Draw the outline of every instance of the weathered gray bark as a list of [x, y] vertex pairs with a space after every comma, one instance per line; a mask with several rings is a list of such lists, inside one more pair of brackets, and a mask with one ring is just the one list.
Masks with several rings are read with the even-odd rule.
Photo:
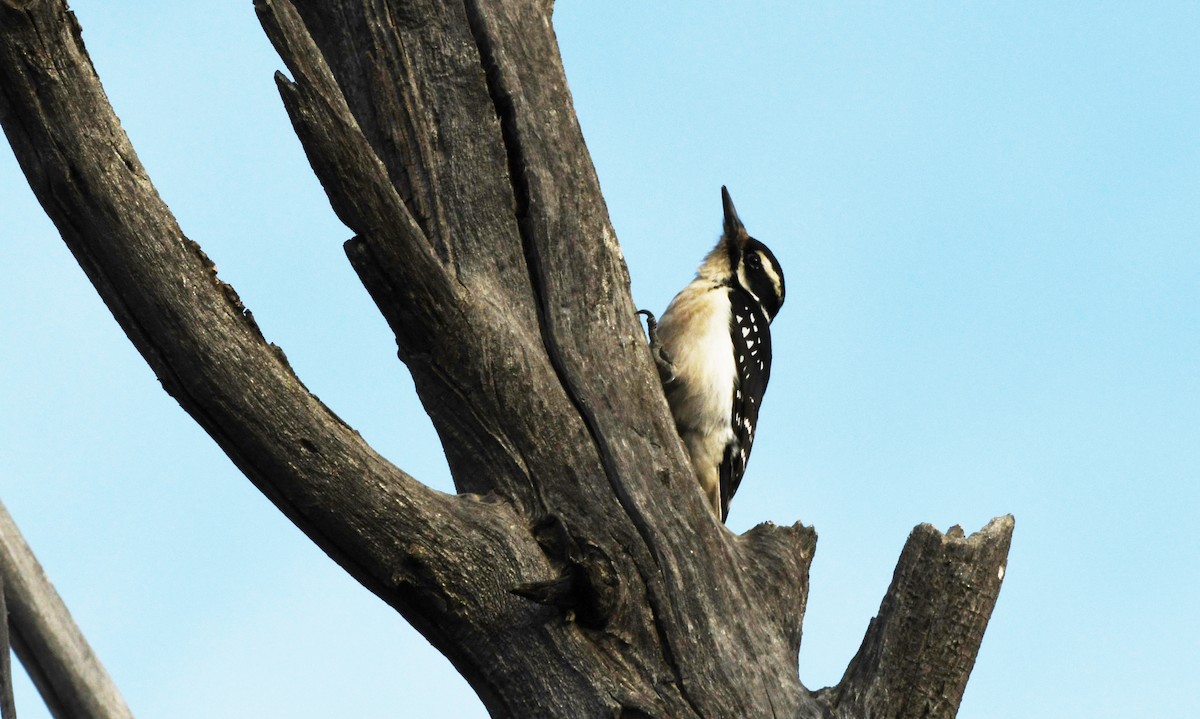
[[[1005, 571], [1014, 518], [1007, 516], [992, 520], [984, 529], [967, 539], [960, 527], [954, 526], [945, 536], [926, 523], [913, 530], [902, 552], [892, 582], [856, 656], [852, 660], [840, 684], [819, 693], [836, 707], [839, 717], [952, 717], [957, 711]], [[993, 598], [981, 603], [980, 596]]]
[[[954, 583], [946, 576], [995, 576], [1007, 553], [1011, 519], [965, 539], [918, 527], [863, 648], [839, 688], [812, 693], [798, 679], [797, 661], [815, 534], [810, 528], [763, 525], [736, 537], [712, 517], [697, 489], [667, 409], [630, 297], [627, 274], [572, 107], [550, 20], [551, 4], [543, 1], [258, 0], [259, 18], [292, 75], [276, 77], [285, 106], [336, 213], [355, 233], [346, 253], [397, 336], [399, 353], [443, 442], [459, 495], [435, 493], [387, 462], [307, 391], [196, 245], [186, 239], [150, 183], [105, 97], [62, 0], [0, 3], [0, 120], [37, 196], [123, 328], [170, 392], [272, 501], [342, 566], [406, 617], [457, 666], [496, 717], [953, 716], [999, 588], [999, 582]], [[920, 647], [917, 670], [902, 658], [909, 646]], [[912, 549], [918, 539], [939, 549]]]
[[91, 649], [4, 506], [0, 503], [0, 569], [14, 649], [53, 716], [68, 719], [87, 717], [95, 719], [129, 719], [132, 715], [115, 685]]

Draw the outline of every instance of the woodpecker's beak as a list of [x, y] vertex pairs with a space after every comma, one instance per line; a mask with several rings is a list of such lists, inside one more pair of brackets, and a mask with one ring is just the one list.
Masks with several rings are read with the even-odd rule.
[[738, 216], [730, 195], [726, 187], [722, 185], [722, 197], [724, 216], [724, 233], [726, 237], [737, 242], [738, 245], [743, 245], [750, 237]]

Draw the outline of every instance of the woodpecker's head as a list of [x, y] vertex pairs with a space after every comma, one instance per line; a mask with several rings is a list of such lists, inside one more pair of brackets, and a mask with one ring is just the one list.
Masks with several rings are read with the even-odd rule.
[[745, 290], [758, 301], [769, 320], [773, 320], [784, 302], [785, 294], [785, 285], [783, 272], [772, 252], [762, 243], [750, 236], [739, 218], [727, 188], [722, 187], [722, 195], [724, 215], [724, 232], [716, 247], [709, 254], [701, 268], [700, 275], [715, 280], [729, 283]]

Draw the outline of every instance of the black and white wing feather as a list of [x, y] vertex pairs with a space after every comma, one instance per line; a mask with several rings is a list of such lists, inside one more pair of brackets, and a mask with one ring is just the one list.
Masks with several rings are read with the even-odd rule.
[[720, 470], [721, 513], [723, 522], [727, 517], [730, 501], [741, 482], [753, 444], [760, 406], [768, 383], [771, 367], [771, 353], [770, 322], [755, 299], [741, 288], [730, 288], [731, 310], [731, 336], [733, 341], [737, 379], [732, 400], [732, 421], [735, 439], [727, 446]]

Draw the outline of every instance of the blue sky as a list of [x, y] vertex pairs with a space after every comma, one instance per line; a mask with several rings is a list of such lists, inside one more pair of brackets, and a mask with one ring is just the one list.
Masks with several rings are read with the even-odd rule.
[[[976, 530], [994, 515], [1013, 512], [1018, 522], [1004, 588], [962, 705], [961, 718], [1195, 716], [1200, 706], [1191, 688], [1200, 638], [1200, 547], [1190, 527], [1200, 503], [1200, 12], [1197, 4], [921, 3], [909, 6], [847, 3], [559, 3], [555, 20], [577, 108], [630, 270], [637, 304], [661, 312], [720, 232], [719, 186], [727, 184], [750, 231], [770, 246], [787, 271], [788, 301], [774, 326], [775, 368], [749, 470], [729, 517], [735, 532], [764, 520], [812, 523], [820, 534], [800, 663], [802, 680], [813, 688], [837, 682], [881, 599], [907, 532], [921, 521]], [[410, 627], [337, 568], [263, 499], [158, 385], [73, 262], [5, 149], [0, 151], [1, 307], [0, 494], [138, 717], [485, 716], [468, 687]], [[73, 4], [107, 91], [161, 193], [312, 390], [388, 457], [434, 487], [451, 487], [443, 459], [388, 332], [340, 251], [348, 232], [334, 217], [288, 125], [270, 76], [280, 66], [246, 2], [156, 5], [82, 0]], [[22, 717], [48, 716], [24, 680], [17, 695]]]

